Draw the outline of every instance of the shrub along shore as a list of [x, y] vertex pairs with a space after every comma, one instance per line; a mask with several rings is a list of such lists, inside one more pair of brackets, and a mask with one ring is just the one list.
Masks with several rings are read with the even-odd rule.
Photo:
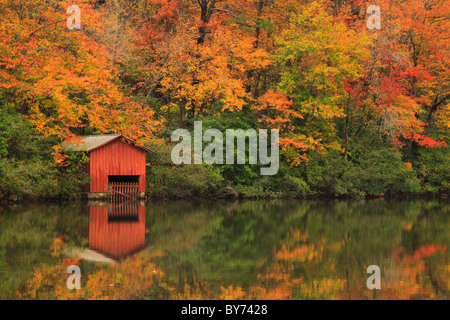
[[[432, 149], [420, 155], [415, 163], [405, 163], [399, 151], [388, 145], [356, 152], [350, 157], [345, 158], [340, 152], [330, 152], [325, 156], [311, 156], [306, 163], [291, 167], [285, 161], [281, 161], [278, 173], [272, 176], [260, 176], [260, 165], [209, 165], [205, 164], [193, 165], [174, 165], [170, 157], [172, 143], [153, 145], [154, 153], [148, 155], [146, 199], [192, 199], [196, 198], [211, 199], [260, 199], [283, 198], [299, 199], [352, 198], [393, 198], [434, 197], [445, 198], [449, 195], [450, 167], [446, 161], [446, 149]], [[53, 141], [46, 139], [33, 139], [26, 141], [15, 140], [14, 144], [9, 146], [8, 153], [16, 155], [12, 158], [0, 157], [0, 202], [79, 200], [84, 198], [79, 186], [89, 181], [89, 177], [81, 170], [88, 157], [82, 153], [70, 153], [65, 166], [56, 164], [51, 153], [38, 150], [48, 150]]]

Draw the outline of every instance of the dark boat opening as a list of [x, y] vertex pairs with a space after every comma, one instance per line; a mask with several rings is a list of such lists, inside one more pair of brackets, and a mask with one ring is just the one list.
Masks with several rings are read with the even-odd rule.
[[108, 201], [118, 202], [127, 201], [131, 199], [135, 199], [139, 198], [139, 176], [135, 175], [108, 175]]
[[139, 176], [137, 175], [108, 175], [108, 182], [109, 184], [114, 183], [134, 183], [138, 184], [139, 182]]

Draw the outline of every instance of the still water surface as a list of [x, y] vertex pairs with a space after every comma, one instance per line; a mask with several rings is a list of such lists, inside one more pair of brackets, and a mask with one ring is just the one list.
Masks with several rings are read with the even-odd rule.
[[[450, 242], [448, 202], [441, 200], [390, 201], [386, 200], [326, 201], [265, 200], [234, 202], [181, 201], [134, 203], [115, 205], [101, 203], [91, 204], [39, 204], [4, 207], [0, 209], [0, 298], [9, 299], [449, 299], [449, 265], [447, 250]], [[81, 266], [81, 290], [68, 290], [66, 267], [74, 264]], [[381, 290], [369, 290], [366, 285], [369, 275], [365, 272], [369, 265], [378, 265], [381, 270]]]

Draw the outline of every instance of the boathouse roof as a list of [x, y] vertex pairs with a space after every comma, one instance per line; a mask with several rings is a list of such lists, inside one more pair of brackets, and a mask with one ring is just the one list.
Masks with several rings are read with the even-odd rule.
[[131, 140], [120, 134], [119, 135], [115, 134], [106, 134], [102, 135], [94, 135], [84, 136], [80, 137], [80, 142], [72, 142], [68, 144], [64, 143], [62, 144], [63, 150], [68, 151], [91, 151], [101, 147], [118, 139], [122, 137], [128, 141], [136, 147], [144, 150], [148, 152], [152, 152], [152, 150], [144, 146], [138, 145], [135, 141]]

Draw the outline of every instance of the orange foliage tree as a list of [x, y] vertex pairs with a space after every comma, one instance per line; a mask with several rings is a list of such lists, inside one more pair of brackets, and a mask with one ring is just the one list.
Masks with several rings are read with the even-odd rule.
[[153, 117], [153, 111], [147, 107], [138, 104], [125, 95], [119, 82], [114, 80], [117, 76], [117, 70], [112, 63], [111, 56], [105, 46], [99, 44], [98, 37], [103, 34], [101, 12], [94, 10], [89, 1], [80, 1], [77, 5], [81, 8], [82, 30], [68, 30], [66, 23], [70, 15], [65, 12], [71, 3], [65, 2], [51, 2], [38, 0], [20, 3], [8, 0], [0, 0], [0, 11], [2, 18], [0, 22], [0, 86], [4, 104], [15, 107], [31, 120], [39, 134], [57, 136], [62, 140], [73, 137], [82, 128], [88, 126], [101, 133], [115, 132], [124, 134], [134, 139], [145, 137], [156, 131], [159, 124]]

